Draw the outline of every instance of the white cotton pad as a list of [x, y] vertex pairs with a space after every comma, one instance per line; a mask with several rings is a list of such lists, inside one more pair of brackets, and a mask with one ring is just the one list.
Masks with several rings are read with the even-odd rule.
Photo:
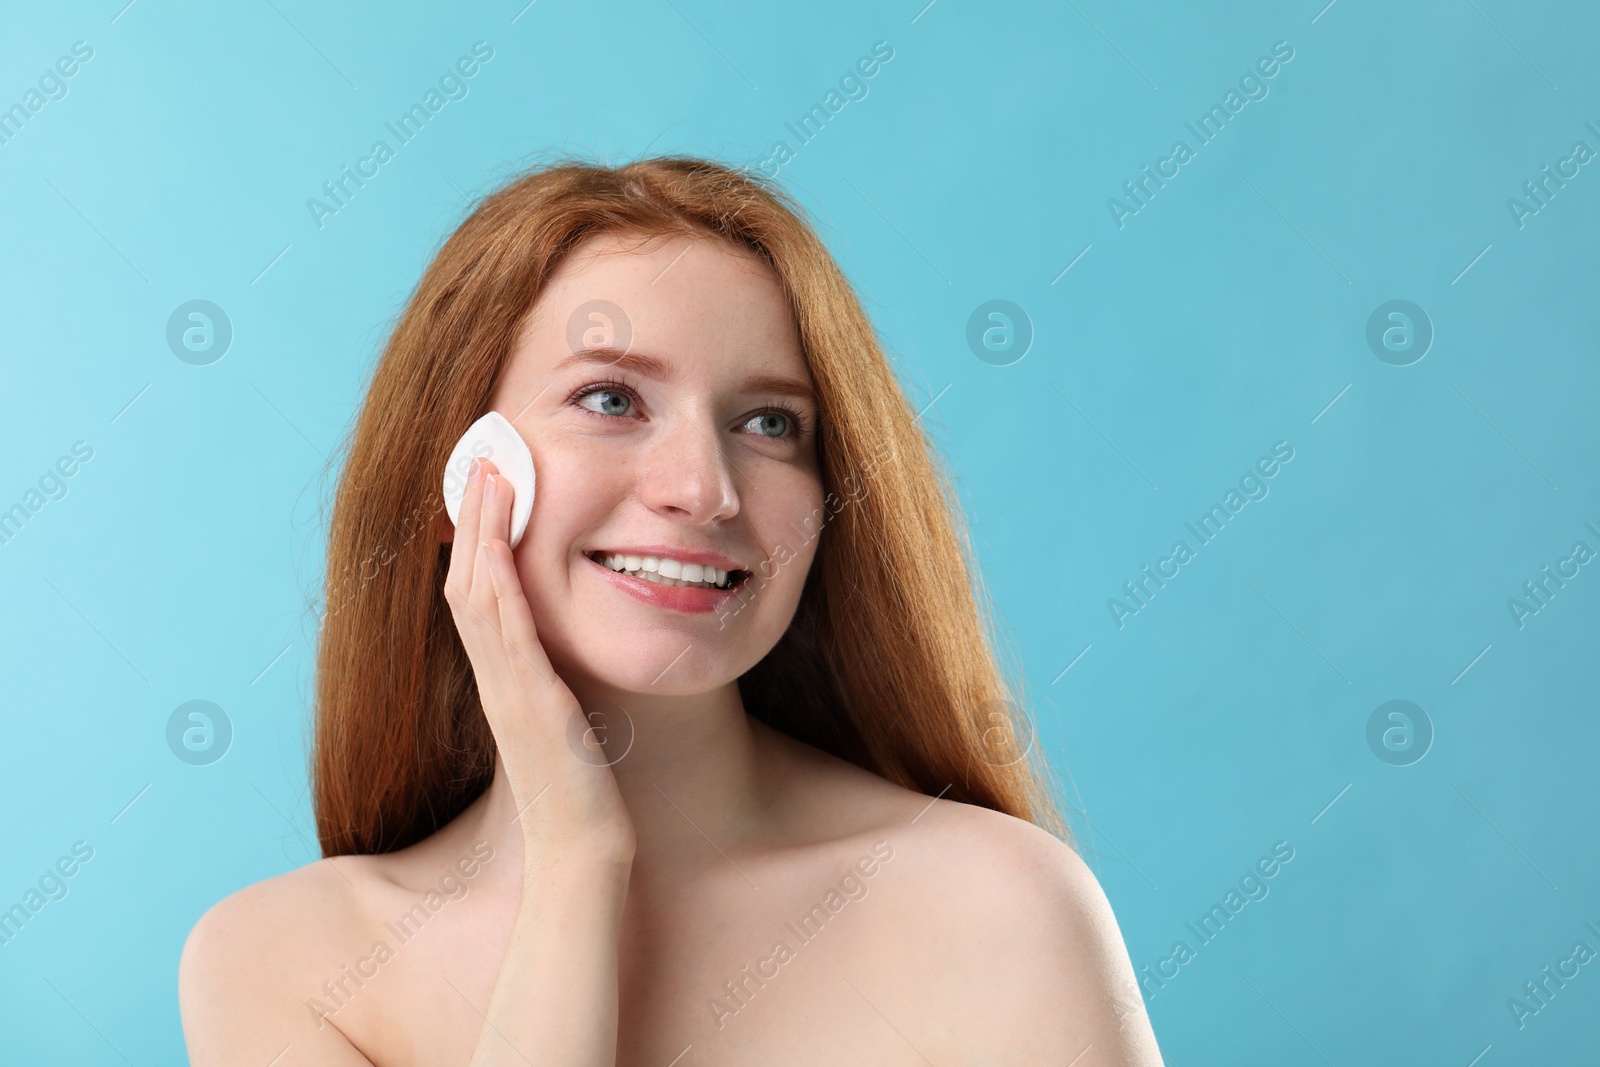
[[509, 421], [497, 412], [490, 411], [471, 425], [455, 445], [444, 471], [443, 488], [446, 509], [453, 524], [458, 522], [460, 506], [465, 493], [470, 465], [475, 457], [485, 457], [494, 463], [498, 473], [510, 481], [514, 491], [511, 515], [511, 534], [509, 544], [515, 548], [527, 528], [535, 492], [535, 472], [531, 454], [523, 438]]

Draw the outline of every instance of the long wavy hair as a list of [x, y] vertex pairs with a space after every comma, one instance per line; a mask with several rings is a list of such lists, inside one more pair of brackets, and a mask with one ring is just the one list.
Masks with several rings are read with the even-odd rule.
[[795, 202], [756, 173], [697, 158], [670, 155], [609, 167], [568, 157], [521, 174], [482, 200], [440, 248], [402, 312], [375, 368], [363, 408], [345, 441], [330, 525], [325, 603], [317, 655], [311, 773], [317, 830], [324, 856], [385, 853], [413, 844], [442, 828], [485, 790], [492, 779], [496, 745], [479, 701], [472, 670], [442, 593], [451, 548], [437, 539], [441, 475], [456, 438], [484, 412], [523, 320], [566, 255], [593, 234], [701, 236], [728, 241], [770, 265], [790, 302], [818, 398], [825, 527], [791, 625], [773, 649], [738, 681], [746, 711], [776, 729], [915, 791], [1003, 811], [1072, 841], [1051, 794], [1049, 765], [1031, 743], [1032, 728], [996, 658], [997, 639], [956, 498], [889, 364], [855, 293]]

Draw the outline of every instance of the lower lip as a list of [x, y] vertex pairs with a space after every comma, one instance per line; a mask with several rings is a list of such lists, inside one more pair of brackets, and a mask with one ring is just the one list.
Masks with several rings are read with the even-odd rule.
[[602, 578], [619, 590], [638, 600], [656, 607], [680, 612], [702, 614], [714, 611], [725, 602], [732, 599], [738, 591], [738, 586], [728, 589], [700, 588], [663, 585], [616, 571], [597, 562], [588, 556], [582, 557], [599, 571]]

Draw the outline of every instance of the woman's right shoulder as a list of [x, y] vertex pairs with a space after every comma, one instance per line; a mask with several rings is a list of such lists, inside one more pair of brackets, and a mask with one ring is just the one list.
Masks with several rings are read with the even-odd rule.
[[192, 1064], [270, 1062], [289, 1046], [297, 1046], [301, 1062], [337, 1065], [369, 1063], [331, 1022], [315, 1011], [324, 980], [341, 978], [341, 966], [365, 952], [359, 941], [378, 873], [370, 856], [326, 858], [239, 889], [206, 910], [189, 933], [179, 963], [179, 1004]]

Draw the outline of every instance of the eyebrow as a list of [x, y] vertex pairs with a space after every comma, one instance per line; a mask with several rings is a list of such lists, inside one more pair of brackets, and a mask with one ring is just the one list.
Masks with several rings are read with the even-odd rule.
[[[560, 372], [572, 366], [583, 363], [622, 368], [659, 381], [670, 381], [673, 377], [672, 369], [665, 361], [645, 353], [629, 352], [606, 346], [592, 346], [579, 349], [556, 365], [555, 371]], [[817, 402], [813, 389], [804, 381], [785, 376], [761, 373], [748, 376], [741, 386], [741, 392], [772, 394], [797, 398], [813, 404]]]

